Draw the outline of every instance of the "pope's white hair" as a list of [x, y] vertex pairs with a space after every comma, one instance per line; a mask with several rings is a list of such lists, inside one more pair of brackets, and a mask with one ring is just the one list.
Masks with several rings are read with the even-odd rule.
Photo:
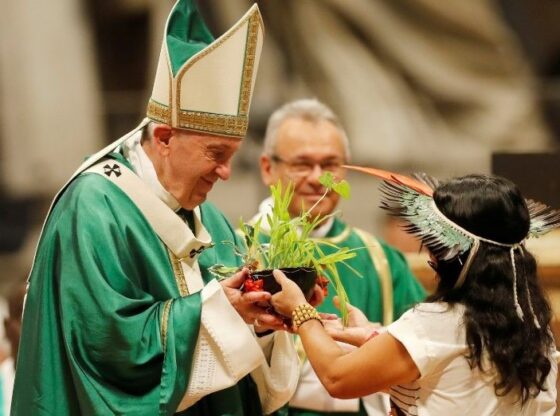
[[331, 123], [338, 129], [345, 151], [346, 162], [350, 160], [350, 149], [347, 135], [338, 118], [330, 108], [316, 99], [301, 99], [289, 102], [285, 104], [272, 113], [268, 121], [263, 147], [263, 154], [270, 156], [274, 155], [278, 137], [278, 131], [283, 122], [292, 118], [298, 118], [313, 122], [326, 121]]
[[162, 124], [152, 120], [150, 120], [144, 127], [142, 133], [142, 139], [141, 137], [142, 142], [149, 140], [153, 137], [154, 130], [157, 125]]

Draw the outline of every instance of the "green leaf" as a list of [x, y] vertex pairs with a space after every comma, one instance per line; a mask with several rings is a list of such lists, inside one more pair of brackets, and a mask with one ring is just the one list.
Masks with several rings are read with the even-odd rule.
[[341, 181], [337, 183], [333, 186], [333, 190], [344, 198], [346, 199], [350, 198], [350, 194], [351, 192], [349, 183], [345, 180], [341, 180]]
[[240, 270], [240, 268], [238, 267], [234, 267], [226, 266], [221, 264], [217, 264], [207, 268], [210, 273], [218, 278], [218, 280], [222, 280], [231, 276]]
[[319, 182], [326, 188], [328, 189], [332, 189], [334, 184], [335, 184], [335, 180], [334, 176], [332, 172], [324, 171], [319, 178]]
[[321, 176], [319, 177], [319, 181], [323, 186], [329, 190], [332, 190], [346, 199], [350, 197], [350, 187], [349, 183], [345, 180], [341, 180], [337, 182], [333, 174], [327, 171], [328, 172], [323, 172]]

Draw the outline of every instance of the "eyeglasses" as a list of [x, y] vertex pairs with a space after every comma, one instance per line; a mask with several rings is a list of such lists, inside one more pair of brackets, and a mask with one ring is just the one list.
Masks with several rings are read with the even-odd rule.
[[271, 158], [275, 163], [281, 163], [285, 165], [290, 173], [296, 176], [307, 176], [313, 172], [315, 166], [319, 166], [322, 171], [326, 171], [335, 174], [339, 174], [343, 170], [342, 165], [344, 162], [338, 159], [328, 159], [323, 161], [317, 162], [309, 160], [296, 160], [292, 161], [286, 160], [276, 155], [272, 155]]

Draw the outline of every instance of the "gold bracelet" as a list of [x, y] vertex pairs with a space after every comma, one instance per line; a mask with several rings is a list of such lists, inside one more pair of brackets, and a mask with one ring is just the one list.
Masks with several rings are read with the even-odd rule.
[[321, 318], [319, 314], [315, 308], [307, 303], [305, 303], [296, 307], [292, 312], [292, 322], [295, 333], [303, 323], [309, 320], [315, 319], [322, 323]]

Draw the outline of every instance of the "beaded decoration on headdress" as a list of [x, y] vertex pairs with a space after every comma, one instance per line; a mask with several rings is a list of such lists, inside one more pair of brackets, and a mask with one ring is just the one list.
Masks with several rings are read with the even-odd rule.
[[[464, 282], [481, 242], [509, 249], [513, 275], [513, 293], [515, 310], [521, 320], [524, 320], [524, 314], [518, 300], [517, 285], [517, 272], [515, 262], [515, 250], [523, 256], [525, 239], [540, 236], [560, 226], [560, 212], [542, 203], [530, 200], [525, 200], [527, 205], [530, 216], [530, 226], [527, 236], [521, 241], [514, 244], [507, 244], [491, 240], [475, 235], [449, 219], [438, 209], [433, 198], [433, 191], [439, 185], [437, 180], [423, 173], [415, 174], [413, 178], [377, 169], [352, 166], [346, 166], [346, 168], [363, 172], [385, 180], [380, 187], [382, 194], [381, 207], [405, 221], [405, 230], [419, 239], [438, 260], [451, 260], [470, 250], [469, 254], [462, 268], [459, 276], [455, 284], [456, 288], [460, 287]], [[524, 284], [528, 299], [528, 305], [536, 327], [541, 328], [533, 309], [527, 280]]]

